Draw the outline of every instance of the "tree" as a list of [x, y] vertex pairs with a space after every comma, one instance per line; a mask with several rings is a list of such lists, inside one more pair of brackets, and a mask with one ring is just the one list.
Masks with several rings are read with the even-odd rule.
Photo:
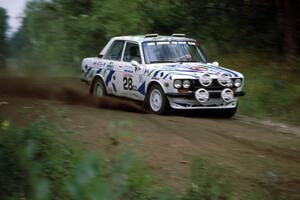
[[295, 5], [293, 0], [283, 0], [283, 19], [284, 39], [284, 50], [286, 55], [289, 56], [295, 56], [297, 52], [296, 33], [296, 24]]
[[7, 24], [7, 18], [6, 11], [5, 9], [0, 7], [0, 68], [4, 66], [5, 64], [5, 59], [7, 51], [6, 46], [6, 32], [8, 27]]

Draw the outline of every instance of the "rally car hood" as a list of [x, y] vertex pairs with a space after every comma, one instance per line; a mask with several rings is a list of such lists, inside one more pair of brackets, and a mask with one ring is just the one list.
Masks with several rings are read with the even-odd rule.
[[201, 63], [177, 63], [175, 64], [154, 64], [148, 65], [146, 73], [148, 73], [148, 76], [151, 75], [157, 78], [167, 78], [173, 80], [171, 79], [182, 78], [190, 78], [197, 79], [201, 77], [204, 73], [210, 74], [212, 78], [217, 78], [221, 73], [225, 73], [229, 74], [232, 78], [243, 78], [243, 75], [241, 73], [222, 67], [214, 65], [209, 63], [205, 64]]

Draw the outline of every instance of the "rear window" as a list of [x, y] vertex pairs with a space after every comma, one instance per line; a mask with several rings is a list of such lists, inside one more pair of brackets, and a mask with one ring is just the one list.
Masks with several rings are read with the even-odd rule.
[[126, 42], [122, 41], [115, 41], [111, 46], [108, 51], [104, 57], [104, 59], [115, 60], [121, 60], [122, 52], [124, 47], [124, 43]]

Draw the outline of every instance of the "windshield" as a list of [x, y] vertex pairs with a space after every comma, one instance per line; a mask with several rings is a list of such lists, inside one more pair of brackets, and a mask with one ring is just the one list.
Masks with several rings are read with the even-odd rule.
[[145, 58], [145, 62], [146, 64], [157, 63], [167, 63], [172, 62], [170, 63], [181, 62], [197, 62], [206, 63], [206, 59], [204, 54], [203, 53], [200, 48], [198, 48], [195, 42], [183, 41], [185, 42], [179, 41], [167, 41], [165, 42], [144, 42], [143, 45], [143, 49]]

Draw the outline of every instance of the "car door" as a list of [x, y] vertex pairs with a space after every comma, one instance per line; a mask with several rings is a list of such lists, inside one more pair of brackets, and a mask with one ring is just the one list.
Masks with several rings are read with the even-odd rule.
[[98, 63], [99, 67], [99, 71], [104, 79], [104, 82], [106, 86], [107, 91], [109, 94], [120, 95], [121, 95], [120, 90], [122, 88], [122, 84], [121, 80], [118, 79], [120, 73], [122, 73], [122, 62], [121, 60], [124, 48], [125, 42], [126, 41], [120, 40], [115, 40], [109, 48], [105, 55], [103, 57]]
[[[142, 96], [143, 95], [139, 90], [140, 87], [143, 82], [140, 80], [142, 73], [141, 74], [142, 68], [140, 67], [142, 63], [142, 62], [140, 49], [139, 44], [135, 42], [127, 41], [125, 45], [125, 47], [122, 60], [123, 60], [123, 70], [122, 68], [123, 73], [121, 78], [123, 82], [123, 91], [124, 95], [130, 98], [137, 99], [143, 99]], [[135, 66], [130, 62], [135, 61], [139, 64], [139, 66]]]

